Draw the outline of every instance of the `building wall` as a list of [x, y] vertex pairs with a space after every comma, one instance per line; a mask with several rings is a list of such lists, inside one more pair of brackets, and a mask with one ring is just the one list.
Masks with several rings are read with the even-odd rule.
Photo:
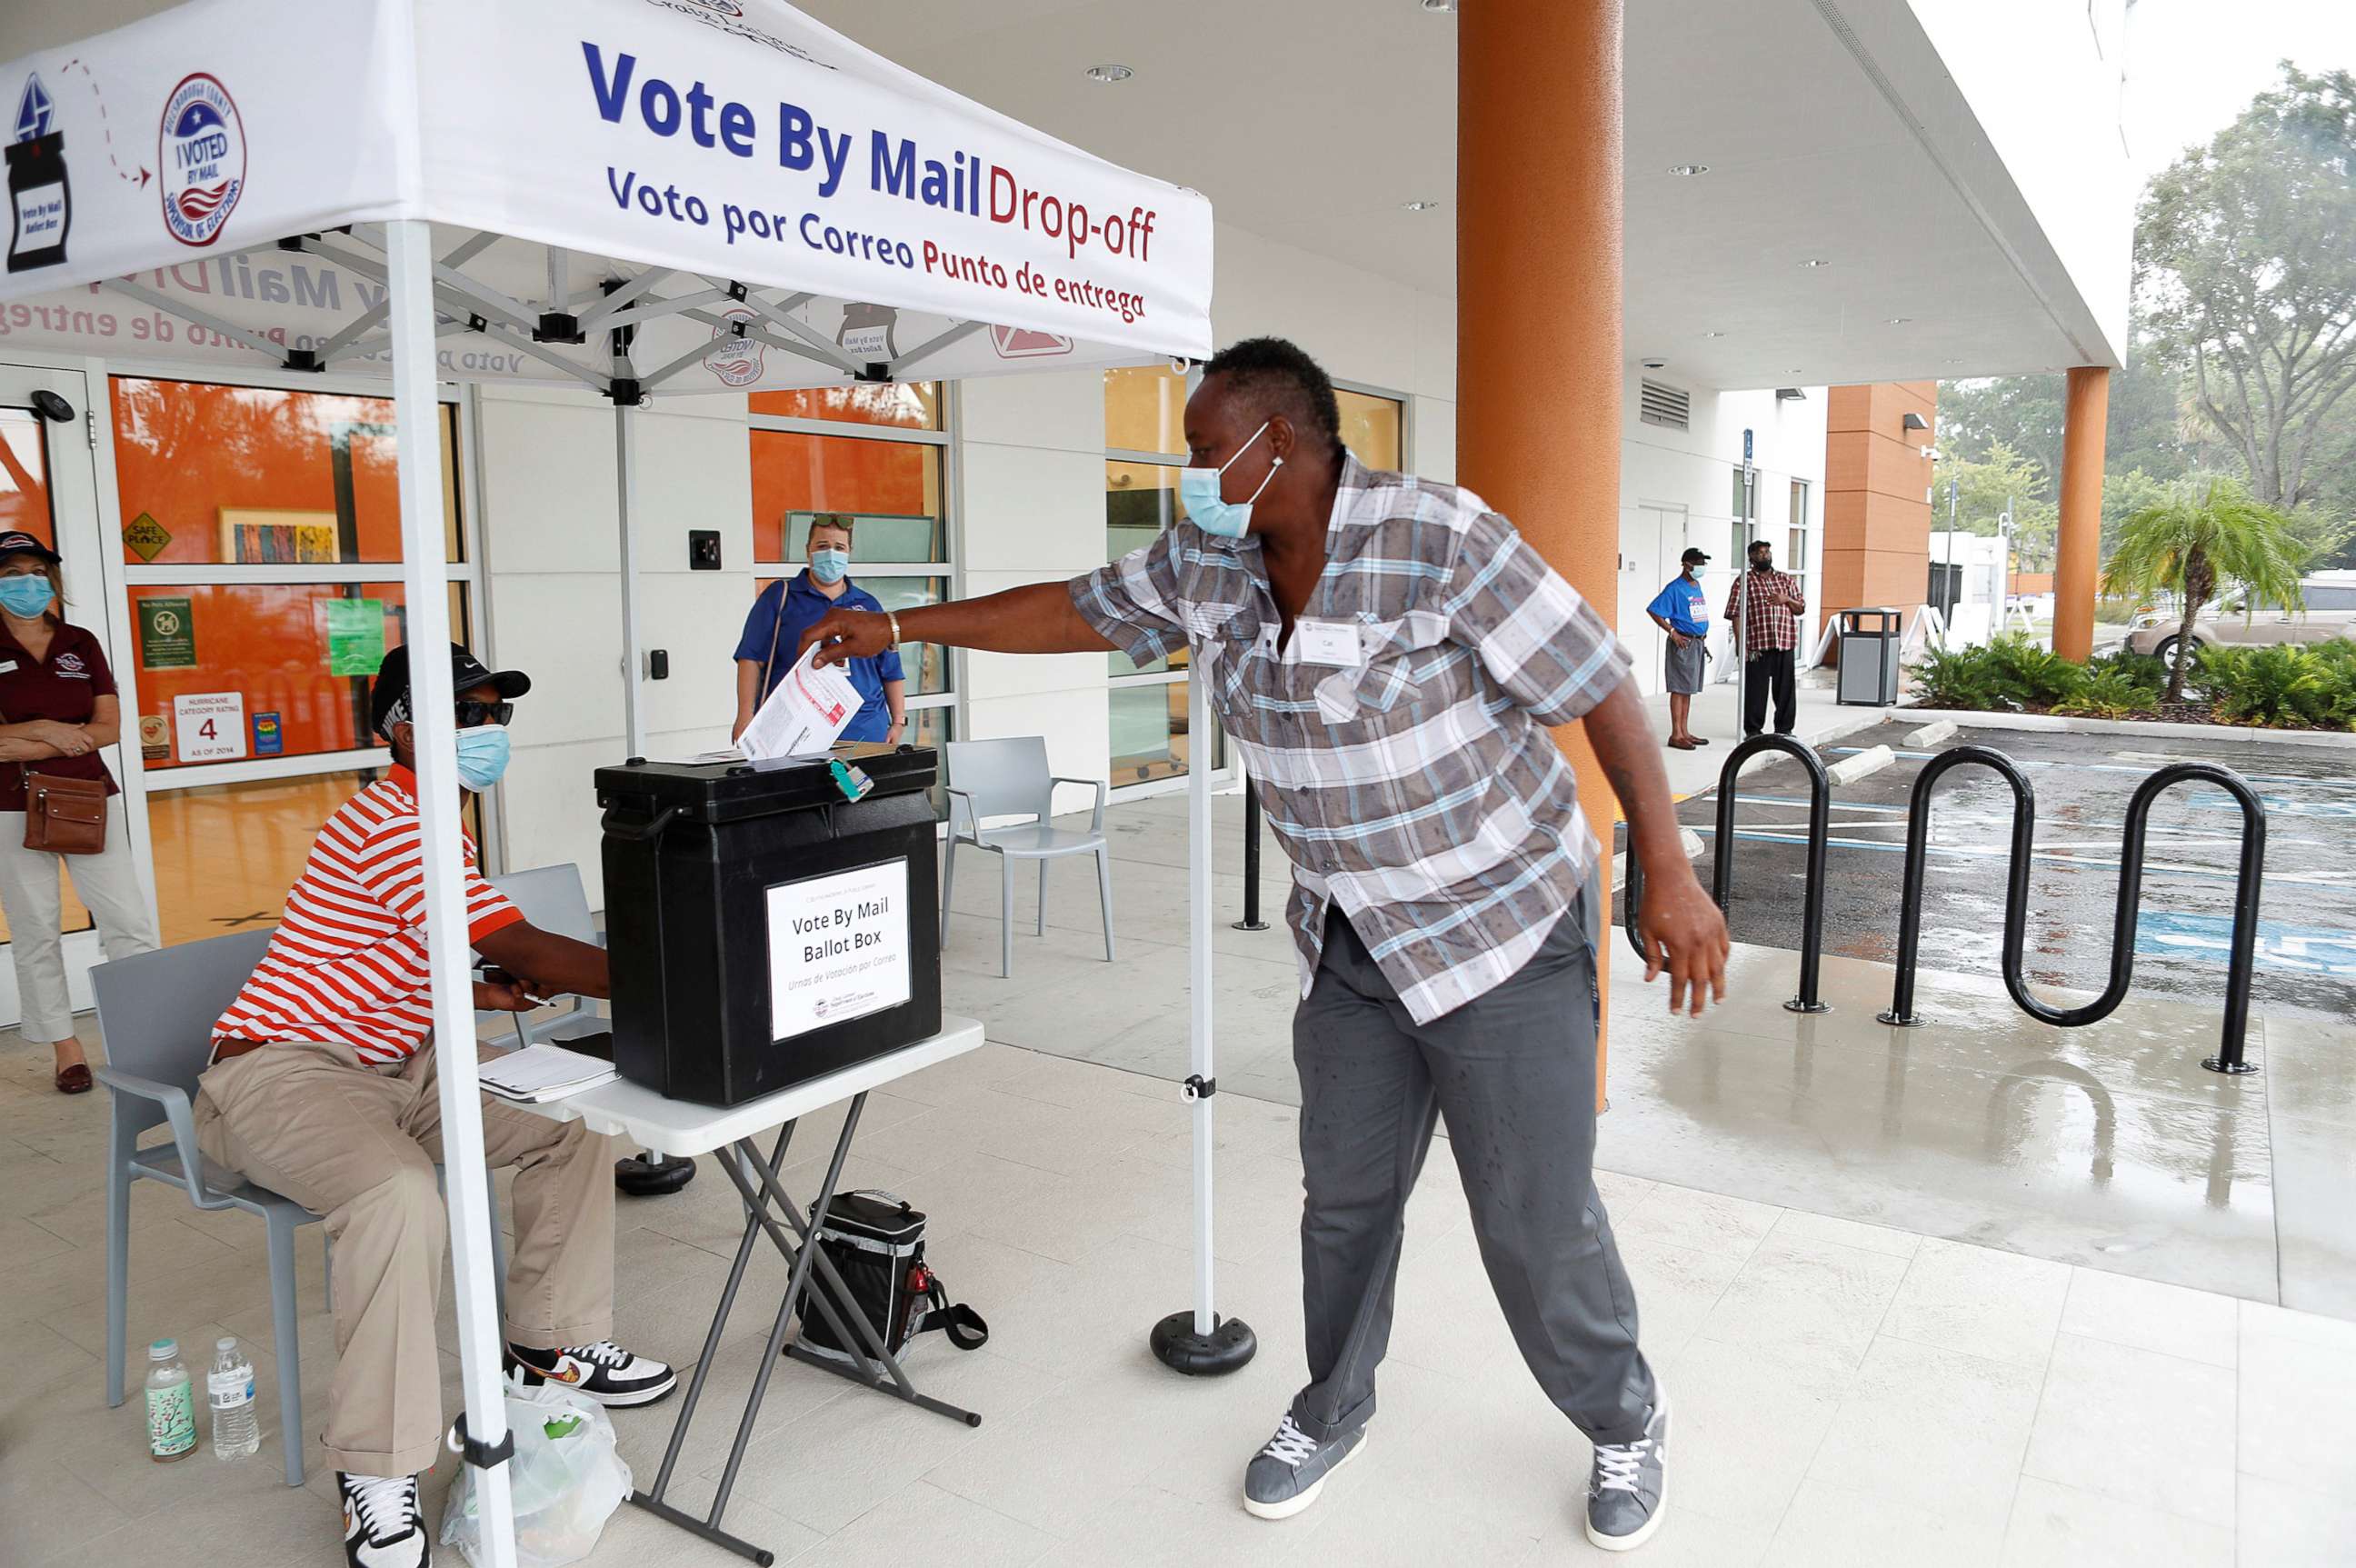
[[[1689, 428], [1682, 433], [1642, 422], [1638, 393], [1643, 378], [1682, 387], [1674, 371], [1644, 372], [1632, 367], [1623, 398], [1625, 435], [1622, 449], [1620, 580], [1615, 625], [1634, 657], [1637, 678], [1646, 693], [1660, 691], [1665, 639], [1644, 608], [1676, 573], [1684, 548], [1697, 547], [1713, 557], [1704, 578], [1714, 618], [1722, 608], [1748, 539], [1737, 534], [1734, 493], [1746, 428], [1754, 435], [1756, 536], [1774, 542], [1778, 563], [1808, 577], [1812, 595], [1822, 553], [1826, 403], [1822, 389], [1804, 389], [1802, 400], [1778, 399], [1772, 391], [1725, 392], [1693, 388]], [[1812, 511], [1807, 560], [1792, 562], [1787, 546], [1794, 480], [1808, 484]], [[1727, 628], [1713, 625], [1713, 674], [1725, 669]]]
[[[1925, 600], [1932, 511], [1930, 491], [1932, 463], [1921, 451], [1936, 444], [1936, 381], [1831, 388], [1826, 398], [1824, 612], [1854, 607], [1918, 608]], [[1931, 428], [1908, 432], [1902, 422], [1908, 413], [1919, 414]]]

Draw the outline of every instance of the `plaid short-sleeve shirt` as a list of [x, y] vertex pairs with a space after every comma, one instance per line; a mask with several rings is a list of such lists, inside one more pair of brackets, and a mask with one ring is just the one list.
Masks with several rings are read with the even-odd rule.
[[1415, 1019], [1429, 1022], [1486, 993], [1522, 968], [1576, 900], [1601, 852], [1578, 807], [1572, 771], [1546, 729], [1582, 716], [1627, 677], [1631, 660], [1598, 614], [1478, 497], [1459, 488], [1365, 468], [1346, 456], [1327, 537], [1327, 564], [1310, 602], [1286, 641], [1257, 539], [1222, 540], [1182, 522], [1150, 545], [1072, 582], [1073, 601], [1094, 628], [1141, 664], [1186, 644], [1215, 709], [1258, 783], [1268, 819], [1296, 870], [1289, 913], [1306, 995], [1318, 965], [1328, 899], [1339, 904]]

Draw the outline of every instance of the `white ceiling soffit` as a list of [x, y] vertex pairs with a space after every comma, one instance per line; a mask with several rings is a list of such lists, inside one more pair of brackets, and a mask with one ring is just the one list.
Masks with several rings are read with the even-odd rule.
[[[1730, 389], [2011, 373], [2113, 360], [2114, 352], [1942, 64], [1907, 0], [1633, 0], [1626, 5], [1627, 356], [1662, 359], [1683, 383]], [[1204, 191], [1225, 223], [1443, 296], [1454, 293], [1455, 16], [1398, 0], [802, 0], [801, 9], [925, 76], [1119, 164]], [[151, 0], [16, 0], [0, 17], [0, 59], [163, 8]], [[1133, 78], [1106, 86], [1085, 73], [1108, 62], [1130, 66]], [[1680, 178], [1666, 170], [1688, 162], [1708, 165], [1708, 175]], [[1442, 203], [1420, 214], [1402, 208], [1415, 199]]]

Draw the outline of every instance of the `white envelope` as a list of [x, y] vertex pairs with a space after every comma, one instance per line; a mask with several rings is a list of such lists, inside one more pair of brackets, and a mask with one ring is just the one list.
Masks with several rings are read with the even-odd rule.
[[842, 733], [862, 705], [862, 698], [841, 666], [819, 667], [812, 661], [819, 645], [814, 643], [776, 685], [739, 739], [738, 747], [754, 762], [823, 755]]

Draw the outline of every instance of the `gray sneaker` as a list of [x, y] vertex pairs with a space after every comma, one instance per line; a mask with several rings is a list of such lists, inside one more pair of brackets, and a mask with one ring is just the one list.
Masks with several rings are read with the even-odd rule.
[[1249, 1461], [1245, 1477], [1244, 1506], [1254, 1516], [1269, 1520], [1286, 1519], [1305, 1510], [1315, 1501], [1328, 1477], [1364, 1450], [1366, 1430], [1364, 1425], [1344, 1436], [1322, 1443], [1300, 1429], [1288, 1411], [1272, 1439]]
[[1655, 1402], [1648, 1412], [1644, 1436], [1625, 1444], [1596, 1445], [1587, 1499], [1586, 1538], [1595, 1546], [1612, 1552], [1632, 1551], [1647, 1541], [1659, 1527], [1665, 1506], [1665, 1448], [1669, 1427], [1667, 1400], [1656, 1386]]

